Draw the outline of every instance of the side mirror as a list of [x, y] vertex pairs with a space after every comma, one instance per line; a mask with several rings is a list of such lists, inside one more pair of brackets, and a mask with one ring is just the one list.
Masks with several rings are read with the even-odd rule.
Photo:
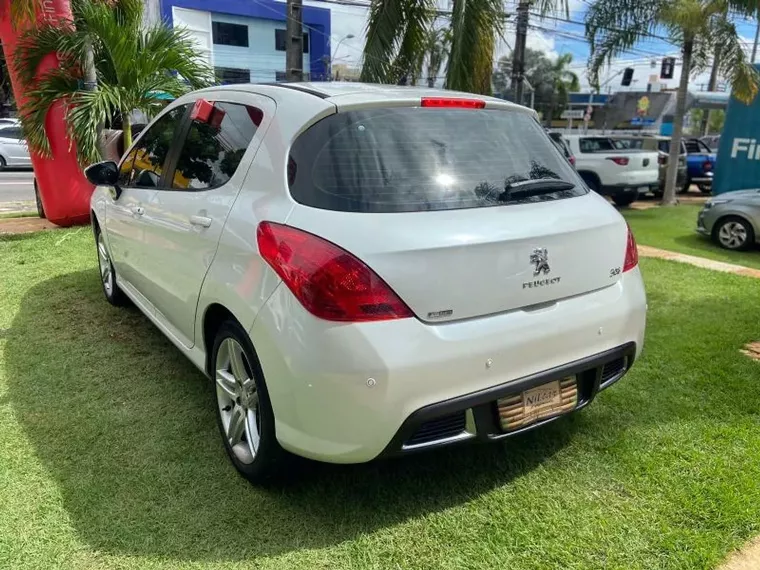
[[120, 194], [120, 190], [117, 185], [119, 173], [118, 166], [114, 161], [104, 161], [90, 166], [85, 169], [84, 173], [89, 182], [97, 186], [108, 186], [113, 187], [116, 191], [116, 198]]

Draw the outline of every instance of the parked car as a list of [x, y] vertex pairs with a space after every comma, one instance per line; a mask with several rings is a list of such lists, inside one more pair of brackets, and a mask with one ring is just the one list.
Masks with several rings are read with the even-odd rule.
[[590, 189], [602, 195], [609, 195], [615, 204], [622, 207], [630, 204], [638, 198], [640, 194], [657, 191], [659, 187], [658, 172], [659, 152], [631, 149], [619, 150], [610, 136], [600, 136], [572, 134], [563, 136], [576, 158], [576, 169]]
[[692, 184], [696, 184], [701, 192], [705, 194], [711, 193], [715, 167], [716, 155], [701, 140], [692, 138], [684, 141], [687, 152], [687, 179], [680, 193], [685, 193], [689, 191]]
[[27, 167], [31, 168], [31, 157], [26, 142], [23, 138], [22, 134], [21, 127], [17, 125], [8, 125], [4, 126], [0, 125], [0, 171], [7, 167]]
[[718, 151], [721, 135], [712, 135], [710, 136], [706, 136], [699, 139], [709, 148], [712, 153], [717, 153]]
[[97, 187], [92, 197], [92, 220], [105, 299], [117, 306], [130, 300], [202, 371], [212, 379], [217, 419], [225, 448], [234, 466], [253, 482], [274, 476], [286, 451], [328, 462], [354, 463], [462, 442], [501, 440], [584, 407], [627, 372], [643, 348], [646, 302], [634, 238], [619, 212], [588, 188], [555, 148], [531, 110], [501, 100], [450, 91], [336, 83], [218, 86], [179, 97], [144, 129], [118, 165], [109, 161], [88, 167], [86, 175]]
[[735, 250], [750, 249], [760, 240], [760, 190], [743, 190], [724, 193], [710, 199], [705, 203], [698, 216], [697, 223], [697, 231], [702, 234], [711, 237], [715, 243], [726, 249]]
[[575, 167], [576, 161], [575, 157], [572, 153], [567, 143], [563, 138], [561, 133], [555, 132], [549, 132], [549, 135], [552, 140], [573, 167]]
[[[659, 184], [658, 189], [651, 191], [657, 198], [663, 195], [666, 183], [670, 148], [670, 137], [651, 135], [611, 135], [615, 145], [619, 150], [630, 149], [634, 149], [652, 151], [658, 152], [659, 176], [658, 174]], [[679, 158], [676, 187], [680, 189], [685, 183], [687, 176], [686, 156], [687, 157], [685, 144], [682, 140], [681, 145], [681, 151]]]

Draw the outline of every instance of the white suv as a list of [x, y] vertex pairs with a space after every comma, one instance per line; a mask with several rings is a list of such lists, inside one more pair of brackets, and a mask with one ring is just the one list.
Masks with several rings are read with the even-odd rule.
[[98, 186], [92, 198], [92, 216], [105, 298], [117, 305], [131, 300], [201, 370], [212, 379], [223, 442], [237, 470], [254, 482], [271, 476], [288, 452], [329, 462], [352, 463], [470, 440], [501, 440], [581, 408], [626, 373], [643, 347], [646, 303], [634, 240], [623, 218], [602, 198], [589, 191], [540, 126], [533, 111], [499, 100], [446, 91], [336, 83], [269, 85], [237, 85], [194, 92], [175, 101], [144, 130], [120, 163], [101, 163], [88, 168], [87, 177]]

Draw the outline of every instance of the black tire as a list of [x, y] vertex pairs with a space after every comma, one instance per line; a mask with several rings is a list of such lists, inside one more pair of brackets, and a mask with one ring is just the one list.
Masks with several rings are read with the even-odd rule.
[[2, 171], [6, 169], [7, 167], [7, 162], [4, 157], [0, 156], [0, 171]]
[[580, 172], [579, 174], [586, 184], [590, 190], [599, 193], [600, 188], [600, 184], [598, 178], [594, 174], [587, 172]]
[[613, 202], [619, 207], [626, 207], [633, 203], [638, 197], [636, 193], [632, 193], [630, 194], [620, 194], [612, 196]]
[[713, 192], [711, 186], [706, 186], [708, 185], [700, 184], [702, 185], [698, 185], [700, 192], [704, 194], [709, 195]]
[[34, 182], [34, 186], [36, 206], [38, 215], [41, 219], [45, 219], [46, 217], [43, 205], [41, 199], [37, 182], [35, 177]]
[[[713, 227], [712, 236], [714, 242], [722, 248], [735, 251], [746, 250], [754, 246], [755, 242], [755, 235], [753, 227], [746, 219], [736, 216], [727, 216], [718, 220]], [[732, 229], [736, 229], [737, 224], [742, 227], [745, 237], [744, 241], [737, 240], [733, 244], [729, 237], [721, 237], [721, 230], [726, 227], [726, 232], [730, 234]]]
[[[261, 365], [248, 335], [244, 328], [235, 320], [227, 320], [220, 326], [213, 345], [211, 362], [212, 392], [215, 404], [218, 428], [226, 451], [230, 460], [239, 473], [250, 482], [259, 485], [274, 481], [282, 472], [289, 455], [282, 448], [277, 440], [275, 430], [274, 414], [268, 394]], [[252, 381], [255, 388], [255, 405], [247, 407], [241, 400], [244, 390], [234, 374], [227, 341], [231, 339], [240, 347], [245, 358], [243, 362], [247, 377], [246, 383]], [[236, 445], [232, 445], [224, 422], [230, 425], [237, 409], [246, 418], [245, 431]], [[239, 391], [237, 399], [233, 401], [223, 387], [224, 383], [220, 379], [220, 369], [232, 376]], [[248, 440], [250, 431], [247, 410], [251, 409], [255, 406], [254, 418], [259, 439], [257, 448], [252, 452]], [[220, 355], [230, 362], [219, 362]], [[249, 389], [247, 397], [251, 398]]]
[[[93, 222], [93, 230], [95, 238], [96, 250], [98, 256], [99, 266], [99, 273], [102, 290], [107, 301], [112, 305], [118, 307], [126, 306], [131, 302], [125, 293], [121, 290], [116, 281], [116, 272], [110, 259], [110, 255], [102, 238], [101, 231], [97, 222]], [[109, 274], [110, 278], [105, 277], [104, 267], [107, 262]], [[101, 257], [105, 254], [105, 258]]]

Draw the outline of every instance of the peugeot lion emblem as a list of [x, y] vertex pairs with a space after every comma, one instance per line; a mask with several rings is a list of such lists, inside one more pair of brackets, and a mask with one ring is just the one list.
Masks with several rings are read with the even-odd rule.
[[530, 257], [530, 262], [535, 265], [534, 276], [537, 276], [543, 273], [545, 275], [550, 273], [550, 267], [548, 261], [548, 252], [546, 248], [535, 248]]

